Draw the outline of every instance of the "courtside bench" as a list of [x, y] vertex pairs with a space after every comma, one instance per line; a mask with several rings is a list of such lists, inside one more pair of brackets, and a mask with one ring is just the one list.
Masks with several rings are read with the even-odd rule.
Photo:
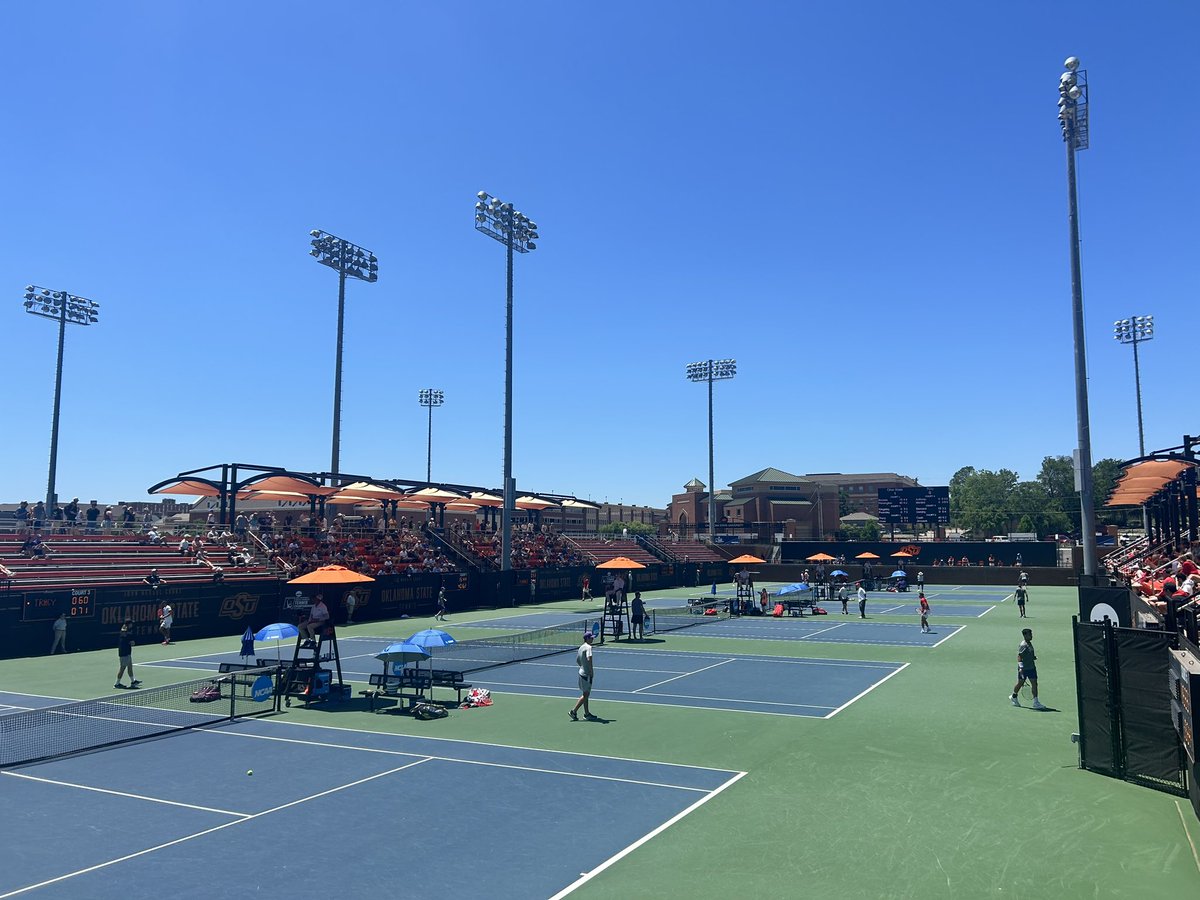
[[433, 670], [431, 684], [430, 683], [430, 672], [413, 669], [405, 669], [405, 676], [420, 674], [431, 687], [443, 687], [455, 690], [457, 695], [457, 703], [461, 705], [463, 692], [471, 690], [473, 685], [465, 682], [464, 673], [450, 670]]
[[426, 674], [417, 675], [411, 671], [403, 674], [381, 673], [371, 674], [369, 678], [369, 688], [360, 692], [361, 696], [368, 697], [370, 711], [375, 712], [377, 702], [386, 699], [394, 700], [399, 707], [410, 708], [418, 702], [426, 699], [425, 692], [431, 687], [431, 678]]

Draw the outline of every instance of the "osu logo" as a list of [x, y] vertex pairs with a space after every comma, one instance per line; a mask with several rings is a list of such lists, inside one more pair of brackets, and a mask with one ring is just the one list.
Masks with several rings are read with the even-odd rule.
[[921, 549], [920, 545], [909, 545], [901, 548], [901, 551], [907, 553], [911, 556], [915, 557], [920, 555]]
[[239, 620], [248, 615], [253, 615], [256, 611], [259, 599], [258, 597], [243, 592], [226, 598], [223, 600], [219, 614], [220, 617], [227, 617], [235, 620]]

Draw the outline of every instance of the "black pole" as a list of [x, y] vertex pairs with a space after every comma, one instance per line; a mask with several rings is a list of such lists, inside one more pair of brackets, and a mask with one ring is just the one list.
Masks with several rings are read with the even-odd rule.
[[[503, 505], [501, 519], [501, 572], [511, 571], [511, 513], [516, 498], [512, 478], [513, 337], [513, 244], [514, 212], [511, 205], [504, 211], [506, 242], [506, 336], [505, 359], [505, 405], [504, 418]], [[501, 580], [502, 588], [508, 592], [503, 599], [511, 601], [512, 579]]]
[[708, 511], [710, 542], [715, 544], [715, 485], [714, 462], [714, 416], [713, 393], [713, 360], [709, 359], [707, 364], [708, 368], [708, 422], [709, 456], [709, 496]]
[[57, 461], [63, 363], [68, 304], [64, 296], [60, 307], [55, 388], [53, 404], [51, 439], [46, 504], [47, 521], [54, 522], [53, 515], [56, 506], [56, 471]]
[[331, 464], [330, 472], [334, 477], [332, 481], [335, 487], [341, 483], [337, 476], [339, 472], [340, 442], [341, 394], [343, 360], [344, 313], [346, 274], [345, 249], [343, 248], [338, 267], [339, 287], [336, 343], [332, 441]]
[[432, 421], [433, 397], [431, 391], [428, 397], [428, 425], [427, 456], [427, 483], [431, 483], [431, 465], [432, 443]]

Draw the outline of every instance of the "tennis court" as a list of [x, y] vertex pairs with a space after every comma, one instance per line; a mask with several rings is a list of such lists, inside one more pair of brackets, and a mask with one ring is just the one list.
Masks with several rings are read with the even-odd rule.
[[[557, 896], [590, 879], [626, 853], [737, 782], [741, 772], [600, 756], [348, 730], [257, 718], [0, 772], [0, 801], [6, 817], [6, 864], [0, 872], [0, 896], [119, 898], [147, 895], [148, 884], [179, 897], [234, 897], [246, 893], [245, 877], [268, 872], [272, 891], [280, 896], [384, 896], [398, 893], [440, 898]], [[42, 706], [43, 699], [9, 694], [2, 699], [10, 706]], [[580, 827], [563, 827], [564, 817], [581, 822]]]

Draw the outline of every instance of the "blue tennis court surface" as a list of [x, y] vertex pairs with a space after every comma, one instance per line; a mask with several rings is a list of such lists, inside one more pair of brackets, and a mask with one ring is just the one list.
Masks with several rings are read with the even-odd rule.
[[[595, 650], [596, 676], [591, 696], [594, 711], [604, 716], [603, 701], [642, 703], [828, 719], [906, 667], [907, 663], [683, 653], [635, 648], [622, 649], [609, 643]], [[473, 674], [471, 681], [498, 692], [519, 693], [575, 699], [578, 695], [576, 662], [568, 653], [553, 657], [519, 663]]]
[[[593, 697], [630, 702], [826, 718], [905, 667], [900, 663], [845, 660], [822, 660], [740, 654], [712, 654], [654, 649], [654, 645], [612, 641], [596, 647], [596, 665], [602, 676]], [[469, 683], [500, 691], [558, 697], [578, 696], [573, 653], [563, 653], [470, 673]], [[384, 645], [377, 639], [340, 639], [343, 676], [348, 680], [364, 683], [372, 673], [382, 672], [383, 664], [373, 657]], [[144, 668], [181, 668], [213, 672], [221, 662], [236, 662], [240, 659], [234, 652], [146, 663]], [[790, 633], [797, 639], [803, 636], [803, 620], [796, 619], [794, 626], [784, 621], [757, 621]], [[696, 633], [714, 634], [738, 622], [708, 624], [671, 633], [677, 635]], [[882, 628], [900, 628], [928, 642], [939, 640], [939, 635], [921, 635], [919, 627], [878, 625]], [[734, 631], [726, 637], [745, 636]], [[432, 665], [437, 666], [436, 650]]]
[[651, 762], [254, 720], [0, 772], [0, 805], [5, 811], [5, 865], [0, 868], [0, 899], [19, 895], [106, 900], [163, 895], [188, 898], [253, 896], [312, 897], [419, 896], [433, 898], [546, 898], [578, 886], [642, 842], [736, 782], [745, 773]]
[[[859, 619], [856, 612], [852, 617], [839, 615], [772, 618], [774, 617], [748, 616], [714, 622], [670, 633], [672, 640], [677, 636], [687, 638], [722, 638], [756, 640], [811, 641], [826, 643], [934, 647], [951, 637], [965, 626], [949, 625], [934, 628], [934, 634], [923, 634], [914, 613], [913, 624], [885, 623]], [[868, 617], [879, 612], [868, 605]]]

